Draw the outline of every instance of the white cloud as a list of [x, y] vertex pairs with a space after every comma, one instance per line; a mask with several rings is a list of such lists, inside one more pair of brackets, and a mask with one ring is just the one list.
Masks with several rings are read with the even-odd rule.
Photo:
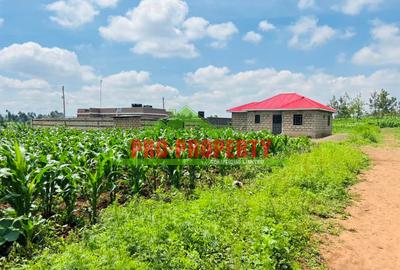
[[194, 40], [201, 39], [207, 36], [207, 30], [210, 24], [208, 21], [203, 18], [199, 17], [192, 17], [183, 22], [183, 26], [184, 32], [186, 36], [189, 40]]
[[342, 76], [336, 76], [325, 73], [321, 71], [317, 71], [309, 75], [288, 70], [278, 70], [270, 68], [251, 70], [236, 73], [232, 73], [227, 67], [222, 67], [208, 66], [187, 74], [186, 79], [187, 83], [195, 92], [190, 99], [191, 101], [190, 105], [196, 109], [204, 109], [213, 113], [223, 114], [226, 109], [253, 101], [261, 100], [282, 92], [296, 92], [313, 98], [323, 103], [327, 103], [333, 95], [342, 95], [346, 91], [352, 94], [356, 94], [361, 93], [365, 99], [372, 91], [383, 88], [387, 89], [395, 95], [400, 93], [392, 92], [396, 90], [400, 82], [400, 70], [380, 70], [375, 72], [370, 75]]
[[94, 73], [92, 68], [79, 63], [77, 55], [73, 52], [63, 49], [55, 47], [51, 48], [42, 47], [41, 45], [33, 42], [27, 42], [29, 43], [15, 44], [0, 50], [0, 71], [13, 73], [23, 78], [42, 78], [51, 81], [61, 83], [63, 81], [72, 79], [78, 81], [92, 81], [96, 79], [96, 75]]
[[162, 1], [154, 0], [142, 0], [137, 7], [127, 12], [125, 16], [115, 16], [110, 18], [108, 26], [100, 27], [99, 31], [102, 37], [109, 40], [120, 42], [127, 42], [135, 44], [131, 51], [140, 54], [148, 54], [161, 58], [174, 57], [191, 58], [199, 56], [193, 41], [207, 37], [213, 39], [212, 47], [224, 47], [227, 43], [233, 34], [238, 33], [234, 24], [230, 22], [218, 24], [211, 24], [203, 18], [199, 17], [195, 17], [187, 18], [188, 12], [188, 5], [183, 0], [166, 0]]
[[56, 93], [46, 81], [38, 79], [21, 80], [7, 77], [0, 75], [0, 114], [4, 113], [6, 109], [14, 112], [21, 111], [29, 112], [33, 111], [42, 112], [48, 112], [55, 109], [60, 109], [55, 104], [60, 104], [60, 95]]
[[[102, 97], [104, 107], [126, 107], [133, 103], [139, 103], [150, 104], [161, 107], [162, 96], [163, 97], [175, 106], [179, 105], [175, 102], [179, 99], [179, 92], [176, 88], [169, 86], [156, 83], [154, 85], [150, 80], [150, 75], [148, 72], [140, 71], [124, 71], [119, 73], [110, 75], [103, 78]], [[80, 91], [70, 93], [69, 104], [75, 108], [81, 107], [98, 106], [99, 88], [98, 84], [84, 86]]]
[[306, 50], [319, 46], [325, 43], [331, 39], [336, 35], [336, 30], [326, 25], [318, 25], [318, 19], [312, 16], [302, 17], [295, 23], [288, 28], [292, 33], [292, 37], [289, 41], [288, 46], [296, 48]]
[[119, 0], [94, 0], [95, 3], [100, 7], [105, 8], [112, 7], [116, 7], [117, 5]]
[[259, 29], [262, 31], [266, 32], [271, 31], [276, 29], [276, 27], [272, 24], [267, 21], [268, 20], [264, 20], [259, 23]]
[[3, 76], [0, 75], [0, 90], [2, 91], [6, 91], [3, 89], [16, 89], [20, 90], [29, 89], [39, 89], [50, 88], [50, 86], [46, 81], [38, 79], [22, 80], [14, 79]]
[[93, 21], [94, 17], [98, 15], [100, 12], [99, 10], [103, 8], [115, 7], [119, 0], [61, 0], [48, 4], [46, 7], [46, 9], [55, 13], [55, 15], [50, 17], [50, 19], [58, 24], [63, 27], [72, 29], [76, 28]]
[[40, 113], [47, 113], [53, 110], [61, 110], [61, 85], [65, 85], [67, 106], [67, 114], [71, 116], [76, 115], [76, 109], [80, 107], [89, 107], [98, 106], [99, 100], [99, 78], [103, 79], [103, 106], [125, 107], [135, 102], [153, 104], [157, 106], [161, 106], [161, 98], [165, 97], [168, 101], [169, 106], [177, 107], [182, 98], [176, 88], [158, 83], [151, 83], [150, 73], [143, 71], [124, 71], [103, 77], [95, 73], [92, 67], [81, 65], [75, 53], [61, 48], [47, 48], [32, 42], [16, 44], [0, 49], [0, 113], [4, 113], [6, 109], [16, 112], [20, 110], [27, 112], [32, 111]]
[[260, 34], [253, 31], [249, 31], [251, 32], [247, 32], [243, 37], [243, 40], [247, 42], [249, 42], [255, 44], [259, 44], [262, 40], [264, 38]]
[[353, 64], [364, 65], [400, 65], [400, 29], [398, 25], [392, 24], [385, 24], [381, 22], [376, 21], [371, 31], [371, 34], [373, 41], [371, 44], [362, 48], [353, 55], [352, 60]]
[[222, 48], [226, 46], [228, 41], [229, 41], [234, 34], [238, 33], [238, 30], [235, 25], [231, 22], [226, 22], [228, 23], [225, 23], [210, 25], [207, 30], [208, 34], [211, 38], [215, 39], [215, 41], [211, 43], [211, 47], [212, 46], [216, 48]]
[[367, 8], [372, 9], [377, 7], [384, 1], [382, 0], [343, 0], [343, 1], [340, 5], [336, 5], [332, 8], [341, 12], [348, 15], [356, 15], [360, 13], [363, 9]]
[[315, 0], [299, 0], [298, 3], [298, 8], [301, 9], [306, 9], [315, 7]]
[[343, 39], [350, 39], [356, 35], [356, 33], [353, 28], [348, 28], [340, 34], [340, 38]]
[[[196, 110], [205, 110], [207, 114], [227, 115], [226, 110], [231, 107], [252, 101], [264, 99], [278, 93], [285, 92], [297, 92], [325, 103], [334, 95], [342, 95], [346, 90], [352, 94], [362, 93], [366, 98], [371, 91], [383, 88], [394, 91], [400, 83], [400, 70], [394, 69], [379, 70], [369, 75], [343, 76], [337, 76], [329, 74], [315, 68], [311, 70], [307, 74], [288, 70], [280, 70], [269, 68], [250, 70], [234, 73], [227, 67], [207, 66], [185, 75], [186, 87], [189, 94], [184, 95], [174, 87], [156, 82], [152, 82], [150, 73], [143, 71], [137, 71], [129, 70], [103, 77], [103, 106], [112, 107], [125, 107], [132, 103], [138, 103], [151, 104], [160, 108], [162, 97], [166, 97], [166, 104], [168, 109], [178, 108], [185, 104]], [[15, 112], [19, 110], [46, 113], [52, 110], [61, 110], [60, 88], [47, 80], [33, 74], [29, 77], [22, 79], [16, 79], [19, 75], [16, 70], [9, 76], [0, 75], [0, 112], [10, 109]], [[81, 82], [79, 87], [66, 86], [67, 115], [74, 116], [77, 108], [98, 106], [99, 100], [99, 85], [97, 81], [87, 83]]]
[[4, 23], [4, 19], [2, 18], [0, 18], [0, 27], [2, 27]]

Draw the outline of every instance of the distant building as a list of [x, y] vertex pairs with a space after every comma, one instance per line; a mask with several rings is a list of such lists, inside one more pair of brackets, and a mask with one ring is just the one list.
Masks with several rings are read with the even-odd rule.
[[160, 108], [154, 108], [150, 105], [132, 104], [132, 107], [118, 108], [82, 108], [77, 110], [77, 117], [73, 118], [47, 119], [36, 119], [32, 120], [32, 126], [37, 127], [42, 127], [63, 126], [84, 129], [124, 128], [138, 128], [155, 125], [159, 120], [166, 120], [162, 122], [174, 128], [191, 128], [209, 126], [211, 125], [219, 128], [230, 127], [232, 122], [230, 118], [210, 117], [204, 118], [205, 112], [196, 113], [186, 106], [182, 110], [177, 113], [172, 113]]
[[232, 118], [222, 117], [220, 117], [216, 116], [218, 115], [205, 117], [205, 111], [198, 111], [198, 117], [206, 121], [215, 127], [219, 128], [230, 127], [232, 124]]
[[83, 129], [123, 128], [137, 128], [154, 125], [158, 121], [169, 117], [168, 113], [165, 109], [155, 108], [149, 105], [133, 104], [131, 107], [121, 108], [99, 108], [77, 109], [77, 118], [53, 119], [36, 119], [32, 121], [32, 126], [37, 127], [65, 126]]
[[302, 135], [315, 138], [327, 136], [332, 134], [332, 114], [336, 111], [335, 109], [303, 96], [293, 93], [283, 93], [258, 102], [253, 102], [229, 109], [228, 112], [232, 112], [232, 124], [233, 128], [246, 131], [253, 130], [269, 130], [274, 134], [285, 134], [294, 136], [298, 136]]
[[164, 109], [154, 108], [150, 105], [132, 104], [132, 107], [118, 108], [100, 108], [78, 109], [77, 112], [77, 118], [94, 118], [98, 117], [107, 118], [122, 117], [139, 116], [143, 119], [150, 120], [156, 120], [163, 119], [169, 116], [168, 112]]
[[220, 117], [216, 117], [218, 116], [212, 117], [211, 116], [204, 119], [209, 122], [211, 124], [216, 127], [231, 127], [232, 123], [232, 118]]

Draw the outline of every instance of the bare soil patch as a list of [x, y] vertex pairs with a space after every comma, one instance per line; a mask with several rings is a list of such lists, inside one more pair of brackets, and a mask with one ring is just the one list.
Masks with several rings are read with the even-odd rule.
[[339, 236], [329, 236], [322, 248], [322, 256], [326, 262], [328, 268], [338, 270], [356, 270], [383, 269], [387, 270], [394, 269], [400, 269], [400, 150], [398, 143], [390, 131], [384, 131], [384, 144], [379, 147], [366, 147], [362, 150], [369, 155], [372, 163], [371, 169], [361, 175], [361, 181], [351, 189], [357, 201], [348, 208], [349, 219], [337, 221], [344, 229]]
[[348, 138], [348, 134], [346, 133], [337, 133], [339, 134], [335, 134], [325, 137], [316, 139], [312, 139], [313, 142], [317, 142], [317, 143], [321, 142], [325, 142], [330, 141], [337, 142], [346, 140]]

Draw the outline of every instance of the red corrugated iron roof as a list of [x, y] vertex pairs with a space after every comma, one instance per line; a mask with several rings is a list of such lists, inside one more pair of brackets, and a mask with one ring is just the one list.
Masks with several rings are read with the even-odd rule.
[[262, 110], [322, 110], [326, 111], [335, 112], [335, 109], [308, 98], [295, 93], [283, 93], [264, 100], [259, 102], [253, 102], [243, 105], [229, 109], [228, 112], [240, 112]]

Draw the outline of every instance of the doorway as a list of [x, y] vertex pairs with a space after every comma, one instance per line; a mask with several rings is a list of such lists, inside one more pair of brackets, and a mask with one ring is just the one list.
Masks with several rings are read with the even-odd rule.
[[282, 115], [280, 114], [275, 114], [274, 116], [273, 114], [272, 129], [272, 133], [276, 135], [277, 134], [281, 134], [282, 132]]

